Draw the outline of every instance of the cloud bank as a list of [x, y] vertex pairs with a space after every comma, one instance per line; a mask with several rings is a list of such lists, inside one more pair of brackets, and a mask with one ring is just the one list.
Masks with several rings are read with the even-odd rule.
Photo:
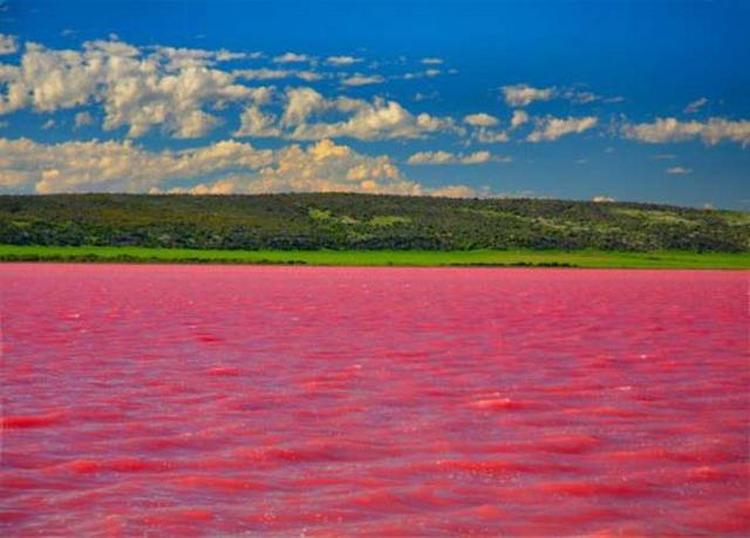
[[184, 192], [221, 194], [305, 191], [335, 191], [421, 195], [446, 195], [459, 192], [473, 196], [474, 190], [467, 186], [457, 185], [435, 189], [407, 179], [387, 155], [369, 156], [326, 139], [304, 147], [295, 144], [274, 150], [258, 149], [248, 143], [226, 140], [199, 147], [177, 151], [149, 151], [129, 140], [101, 142], [95, 141], [42, 144], [23, 138], [18, 140], [0, 139], [0, 191], [30, 191], [42, 194], [60, 192]]

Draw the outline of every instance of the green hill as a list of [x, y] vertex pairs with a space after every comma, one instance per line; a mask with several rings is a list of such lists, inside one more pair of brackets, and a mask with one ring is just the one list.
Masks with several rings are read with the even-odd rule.
[[633, 203], [604, 203], [535, 199], [459, 199], [330, 193], [223, 196], [85, 194], [34, 196], [0, 195], [0, 245], [77, 246], [81, 245], [238, 250], [424, 250], [529, 249], [631, 251], [677, 250], [699, 252], [747, 252], [750, 248], [750, 213]]

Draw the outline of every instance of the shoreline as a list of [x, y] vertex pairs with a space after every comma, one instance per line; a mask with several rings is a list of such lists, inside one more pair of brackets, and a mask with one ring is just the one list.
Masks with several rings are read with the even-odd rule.
[[104, 247], [88, 246], [76, 247], [0, 245], [0, 263], [28, 262], [49, 263], [107, 263], [252, 265], [370, 267], [495, 267], [631, 269], [707, 269], [750, 270], [750, 252], [734, 253], [700, 253], [680, 251], [631, 252], [586, 250], [572, 251], [510, 250], [484, 250], [462, 251], [322, 250], [296, 251], [266, 250], [258, 251], [177, 249], [138, 247]]

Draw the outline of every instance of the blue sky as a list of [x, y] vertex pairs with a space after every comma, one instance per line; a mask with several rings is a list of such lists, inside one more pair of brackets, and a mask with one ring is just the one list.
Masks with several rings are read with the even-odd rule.
[[663, 202], [750, 210], [750, 42], [745, 35], [750, 22], [749, 2], [421, 2], [176, 2], [48, 2], [5, 0], [0, 19], [0, 192], [246, 192], [330, 190], [471, 196], [517, 195]]

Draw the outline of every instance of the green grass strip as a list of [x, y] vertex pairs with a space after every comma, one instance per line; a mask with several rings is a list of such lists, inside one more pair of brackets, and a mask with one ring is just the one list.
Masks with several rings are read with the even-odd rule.
[[266, 250], [258, 251], [185, 249], [79, 246], [73, 247], [0, 245], [0, 261], [99, 262], [273, 264], [301, 264], [323, 266], [517, 266], [604, 268], [722, 269], [750, 269], [750, 253], [702, 253], [671, 251], [645, 252], [576, 251], [485, 250], [467, 251], [396, 251], [388, 250], [366, 251], [336, 251], [328, 250], [306, 251], [284, 251]]

